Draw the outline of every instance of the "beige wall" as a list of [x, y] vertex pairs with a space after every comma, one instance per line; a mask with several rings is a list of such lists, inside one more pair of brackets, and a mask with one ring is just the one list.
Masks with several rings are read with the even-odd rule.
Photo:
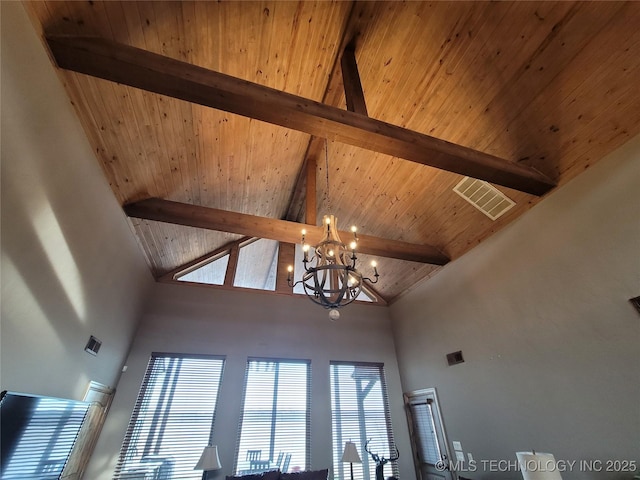
[[231, 474], [239, 419], [245, 367], [248, 356], [310, 359], [312, 364], [311, 445], [311, 468], [326, 468], [332, 465], [329, 360], [384, 362], [387, 379], [393, 428], [401, 455], [399, 469], [403, 480], [415, 479], [409, 445], [407, 424], [402, 403], [402, 393], [387, 308], [369, 305], [352, 305], [343, 309], [341, 318], [335, 322], [328, 320], [327, 311], [304, 298], [240, 291], [227, 291], [199, 286], [158, 284], [149, 303], [127, 362], [128, 370], [121, 378], [114, 403], [88, 472], [88, 479], [108, 479], [113, 470], [126, 428], [151, 352], [179, 352], [224, 355], [226, 362], [220, 393], [213, 440], [219, 446], [222, 469], [215, 477]]
[[[1, 389], [81, 400], [90, 379], [114, 387], [132, 339], [146, 292], [154, 283], [128, 225], [126, 218], [113, 196], [60, 82], [20, 3], [1, 1], [1, 111], [1, 160], [2, 164], [1, 191], [2, 250], [1, 279]], [[83, 351], [90, 334], [104, 342], [97, 357]]]
[[[400, 370], [405, 391], [429, 387], [437, 387], [450, 440], [461, 441], [465, 452], [471, 452], [476, 460], [514, 460], [516, 451], [535, 449], [554, 453], [556, 458], [569, 461], [594, 460], [640, 460], [640, 317], [628, 300], [640, 294], [640, 140], [639, 136], [550, 196], [518, 220], [414, 290], [391, 307]], [[563, 478], [631, 478], [630, 473], [590, 473], [576, 471], [563, 474]], [[469, 476], [473, 478], [521, 478], [514, 472], [478, 472]], [[447, 367], [446, 353], [462, 350], [466, 363]]]

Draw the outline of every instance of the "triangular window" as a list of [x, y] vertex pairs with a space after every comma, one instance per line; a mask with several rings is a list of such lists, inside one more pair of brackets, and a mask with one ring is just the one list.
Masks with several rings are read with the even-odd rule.
[[229, 253], [227, 252], [211, 258], [175, 276], [176, 280], [180, 281], [218, 285], [223, 285], [229, 259]]
[[258, 239], [245, 244], [240, 247], [238, 260], [234, 282], [235, 287], [249, 288], [274, 291], [276, 284], [276, 275], [277, 267], [279, 242], [267, 239]]

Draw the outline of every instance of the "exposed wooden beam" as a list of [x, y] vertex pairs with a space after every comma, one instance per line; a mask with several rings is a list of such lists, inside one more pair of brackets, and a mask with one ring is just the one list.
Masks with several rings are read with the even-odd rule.
[[384, 305], [388, 305], [388, 300], [378, 292], [370, 282], [366, 280], [364, 280], [364, 286], [363, 288], [370, 297], [371, 295], [375, 297], [376, 303], [378, 303]]
[[298, 174], [285, 219], [290, 221], [312, 223], [316, 222], [307, 222], [306, 217], [306, 212], [307, 206], [306, 199], [308, 195], [307, 190], [307, 184], [309, 171], [307, 167], [310, 160], [317, 164], [317, 160], [320, 156], [324, 148], [325, 140], [319, 137], [311, 136], [305, 155], [305, 159]]
[[[322, 226], [314, 226], [205, 207], [164, 200], [156, 198], [152, 198], [123, 206], [123, 209], [128, 216], [169, 223], [240, 234], [249, 236], [276, 240], [281, 242], [296, 243], [300, 241], [302, 227], [307, 230], [306, 240], [313, 245], [322, 239], [323, 230]], [[433, 246], [412, 244], [405, 242], [374, 237], [366, 235], [358, 235], [358, 249], [361, 253], [431, 264], [442, 265], [447, 264], [450, 259]], [[340, 231], [341, 238], [350, 238], [351, 233]]]
[[46, 40], [59, 67], [105, 79], [259, 120], [438, 168], [484, 180], [536, 195], [542, 195], [554, 187], [554, 182], [533, 168], [504, 160], [491, 155], [351, 112], [226, 75], [154, 53], [100, 38], [69, 36], [49, 36]]
[[276, 285], [275, 290], [278, 292], [284, 292], [288, 293], [292, 292], [292, 287], [290, 287], [287, 280], [288, 276], [287, 266], [294, 264], [295, 258], [295, 244], [290, 243], [280, 242], [278, 250], [278, 257], [276, 273]]
[[226, 286], [233, 286], [235, 281], [235, 276], [237, 271], [237, 267], [239, 256], [240, 244], [241, 243], [237, 242], [233, 245], [232, 245], [229, 251], [229, 259], [228, 261], [223, 284]]
[[368, 116], [365, 99], [355, 56], [355, 45], [352, 40], [344, 50], [341, 60], [341, 66], [347, 109], [352, 112], [358, 113], [362, 115]]
[[233, 248], [237, 249], [240, 245], [246, 243], [253, 238], [245, 236], [237, 240], [234, 240], [214, 250], [191, 261], [181, 265], [158, 277], [155, 279], [161, 282], [170, 282], [176, 280], [179, 274], [186, 274], [197, 269], [206, 264], [210, 263], [214, 257], [222, 256], [221, 254], [229, 253]]

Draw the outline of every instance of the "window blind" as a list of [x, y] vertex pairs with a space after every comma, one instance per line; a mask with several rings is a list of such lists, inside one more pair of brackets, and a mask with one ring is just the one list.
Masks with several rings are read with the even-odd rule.
[[4, 394], [0, 406], [2, 430], [2, 457], [0, 479], [7, 480], [33, 478], [46, 480], [59, 478], [63, 470], [83, 422], [89, 405], [88, 403], [72, 400], [13, 393], [9, 392]]
[[441, 451], [435, 429], [433, 417], [433, 413], [430, 401], [423, 401], [410, 404], [411, 413], [416, 427], [414, 433], [418, 447], [419, 455], [421, 462], [435, 465], [441, 458]]
[[310, 383], [310, 362], [305, 360], [248, 359], [246, 371], [242, 414], [237, 443], [235, 472], [239, 474], [269, 470], [277, 468], [284, 472], [289, 471], [305, 470], [309, 467]]
[[207, 356], [153, 353], [150, 360], [124, 440], [114, 475], [114, 479], [140, 478], [202, 479], [202, 472], [193, 469], [204, 448], [209, 442], [213, 424], [219, 388], [223, 373], [224, 359], [220, 357]]
[[[354, 480], [368, 480], [375, 477], [375, 462], [364, 450], [365, 441], [370, 440], [368, 449], [382, 457], [389, 458], [396, 454], [390, 415], [388, 398], [383, 368], [383, 364], [359, 363], [331, 362], [330, 373], [333, 440], [333, 451], [334, 477], [341, 480], [350, 479], [350, 466], [341, 462], [345, 441], [353, 441], [356, 445], [363, 464], [353, 464]], [[399, 474], [397, 464], [393, 461], [385, 466], [385, 477], [392, 475], [398, 478]]]

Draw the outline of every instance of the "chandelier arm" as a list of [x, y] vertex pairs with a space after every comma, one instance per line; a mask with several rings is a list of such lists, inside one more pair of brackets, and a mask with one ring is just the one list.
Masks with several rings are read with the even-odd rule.
[[288, 282], [289, 287], [293, 288], [304, 281], [301, 280], [294, 282], [290, 281], [292, 280], [288, 280], [287, 284]]
[[306, 266], [307, 263], [311, 263], [316, 260], [316, 256], [315, 254], [310, 258], [305, 259], [307, 260], [303, 260], [303, 262], [305, 265], [305, 269], [308, 271], [316, 267], [312, 267], [308, 268]]

